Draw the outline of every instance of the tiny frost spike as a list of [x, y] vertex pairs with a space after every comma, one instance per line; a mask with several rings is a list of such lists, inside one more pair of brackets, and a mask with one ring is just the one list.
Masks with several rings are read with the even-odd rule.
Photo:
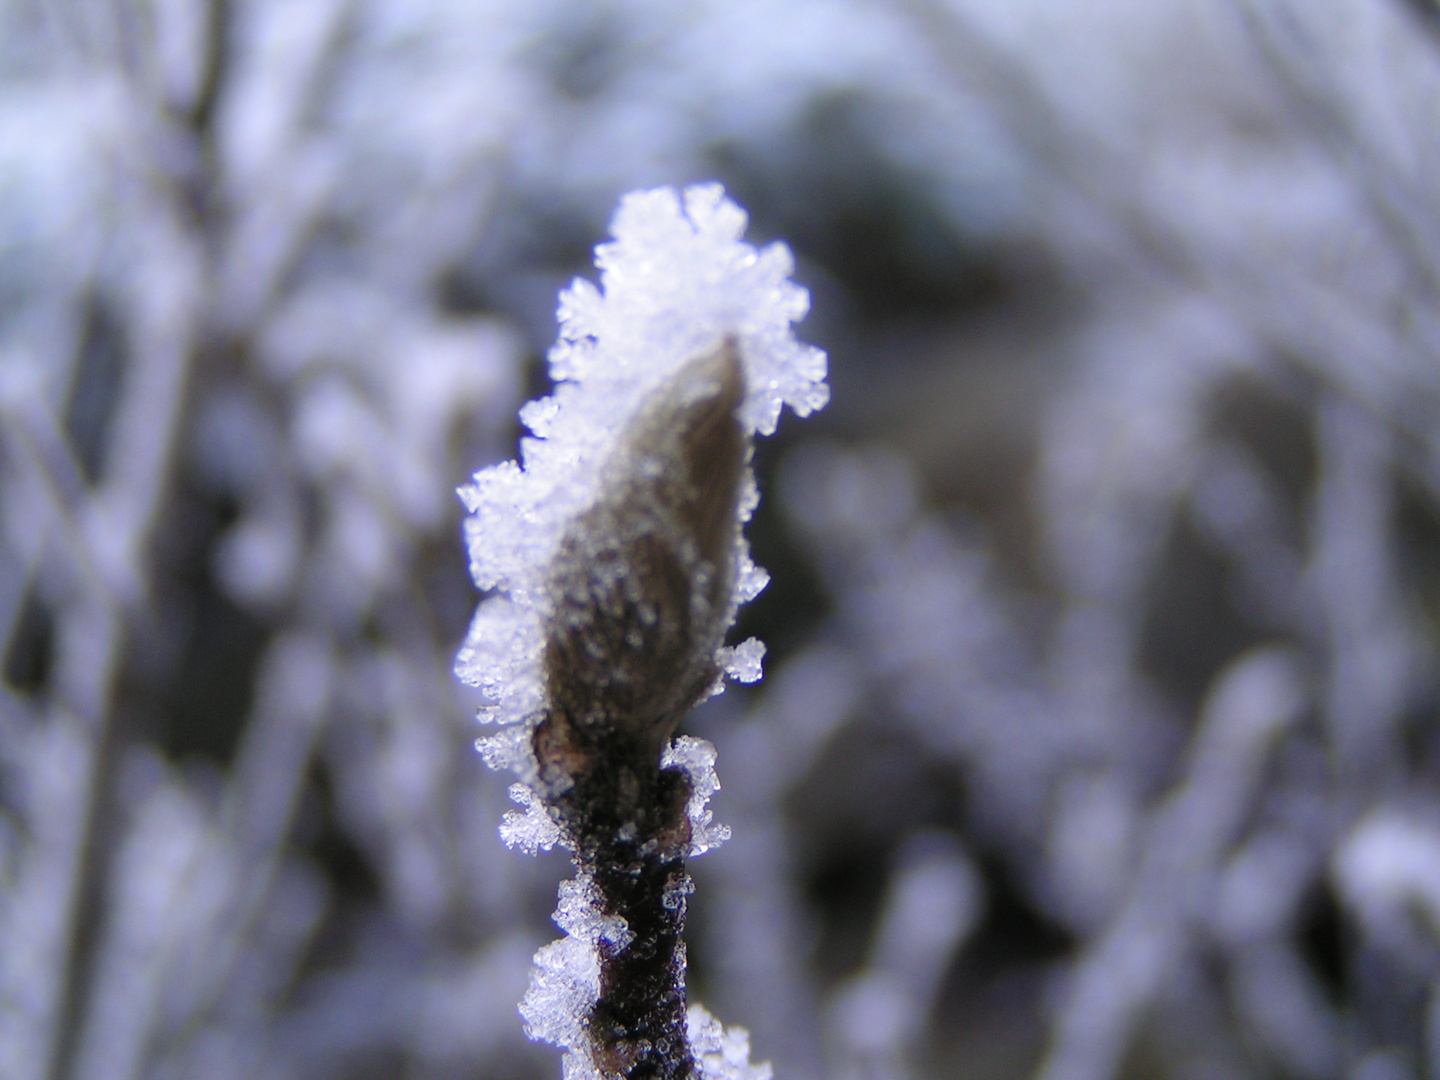
[[562, 885], [556, 920], [567, 936], [540, 950], [521, 1010], [528, 1034], [563, 1047], [565, 1079], [769, 1080], [769, 1065], [749, 1065], [748, 1037], [685, 1002], [683, 923], [691, 883], [683, 862], [726, 839], [729, 829], [712, 823], [706, 800], [717, 787], [713, 746], [674, 732], [692, 706], [722, 688], [724, 674], [750, 682], [760, 678], [761, 643], [723, 644], [738, 607], [764, 589], [768, 575], [752, 563], [742, 528], [759, 500], [749, 462], [753, 435], [773, 433], [783, 405], [804, 417], [828, 401], [824, 352], [796, 341], [790, 327], [808, 311], [808, 293], [789, 279], [794, 262], [783, 243], [758, 250], [742, 241], [747, 216], [714, 185], [631, 193], [624, 198], [610, 228], [614, 240], [596, 249], [600, 286], [578, 279], [559, 299], [560, 338], [548, 355], [555, 393], [524, 406], [520, 460], [489, 467], [461, 490], [472, 576], [490, 596], [481, 603], [457, 660], [457, 674], [488, 697], [479, 719], [498, 728], [476, 744], [490, 765], [516, 773], [510, 796], [524, 809], [509, 813], [501, 830], [505, 843], [530, 851], [559, 844], [571, 850], [578, 876]]

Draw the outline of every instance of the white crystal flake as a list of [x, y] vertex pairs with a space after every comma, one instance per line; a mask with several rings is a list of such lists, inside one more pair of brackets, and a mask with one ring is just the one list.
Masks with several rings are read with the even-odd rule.
[[746, 1029], [734, 1026], [727, 1029], [701, 1005], [695, 1003], [687, 1010], [687, 1032], [701, 1080], [772, 1080], [773, 1070], [768, 1061], [753, 1066], [749, 1060], [749, 1034]]
[[586, 1021], [600, 995], [600, 959], [597, 946], [602, 940], [616, 952], [624, 950], [634, 938], [624, 918], [602, 912], [598, 891], [589, 875], [583, 871], [577, 878], [561, 884], [554, 919], [567, 936], [541, 948], [535, 955], [529, 988], [519, 1006], [528, 1038], [547, 1041], [565, 1049], [564, 1076], [589, 1077], [596, 1074], [587, 1049]]
[[593, 946], [579, 938], [567, 937], [542, 947], [535, 955], [529, 987], [519, 1006], [527, 1038], [549, 1042], [568, 1050], [583, 1053], [586, 1045], [585, 1021], [599, 997], [600, 983], [599, 957]]
[[493, 735], [476, 739], [475, 747], [490, 768], [498, 770], [511, 769], [522, 775], [524, 779], [531, 779], [525, 773], [533, 761], [529, 743], [529, 733], [525, 728], [505, 728]]
[[747, 603], [756, 598], [767, 586], [770, 579], [768, 571], [753, 562], [747, 552], [743, 552], [738, 569], [735, 587], [738, 601], [742, 604]]
[[721, 787], [715, 770], [716, 750], [707, 740], [686, 736], [681, 736], [675, 739], [662, 757], [662, 767], [680, 767], [687, 773], [691, 786], [691, 794], [687, 804], [687, 814], [691, 827], [691, 839], [688, 855], [692, 857], [700, 855], [729, 839], [732, 830], [727, 826], [712, 823], [713, 814], [708, 808], [708, 800]]
[[582, 873], [577, 879], [563, 882], [559, 889], [559, 905], [553, 917], [557, 924], [572, 937], [584, 941], [592, 947], [602, 940], [612, 947], [617, 954], [627, 948], [633, 938], [625, 919], [618, 915], [605, 915], [600, 905], [600, 896], [593, 882], [587, 874]]
[[766, 651], [765, 645], [756, 638], [752, 637], [734, 647], [723, 647], [718, 658], [727, 676], [741, 683], [752, 683], [760, 680], [763, 674], [762, 662]]
[[513, 848], [517, 847], [528, 854], [534, 854], [539, 850], [549, 850], [559, 843], [564, 845], [565, 834], [544, 803], [529, 786], [517, 783], [510, 786], [508, 794], [512, 800], [523, 807], [523, 811], [511, 811], [506, 814], [500, 827], [500, 834], [505, 844]]

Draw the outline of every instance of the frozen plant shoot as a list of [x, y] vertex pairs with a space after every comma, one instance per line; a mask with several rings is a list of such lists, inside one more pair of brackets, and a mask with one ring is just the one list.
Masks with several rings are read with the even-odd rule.
[[491, 700], [480, 716], [499, 730], [477, 744], [489, 763], [519, 776], [510, 794], [525, 810], [508, 815], [501, 833], [508, 844], [532, 851], [560, 844], [571, 851], [578, 876], [561, 886], [556, 920], [567, 936], [540, 950], [521, 1010], [528, 1034], [565, 1048], [565, 1080], [625, 1077], [765, 1079], [769, 1066], [750, 1066], [745, 1032], [726, 1032], [698, 1006], [686, 1007], [683, 925], [691, 883], [684, 862], [727, 838], [728, 830], [712, 823], [706, 803], [717, 787], [710, 744], [674, 733], [686, 713], [730, 678], [758, 680], [763, 647], [757, 640], [725, 645], [737, 608], [762, 590], [768, 577], [751, 561], [742, 528], [759, 499], [750, 466], [752, 435], [772, 433], [784, 404], [803, 416], [826, 404], [825, 355], [795, 341], [790, 327], [808, 311], [807, 291], [789, 280], [793, 258], [782, 243], [758, 251], [741, 240], [747, 217], [716, 185], [626, 195], [611, 226], [614, 241], [597, 248], [600, 287], [579, 280], [560, 296], [560, 338], [548, 357], [556, 392], [524, 407], [521, 459], [482, 470], [460, 494], [471, 514], [465, 524], [473, 577], [491, 596], [481, 604], [457, 661], [457, 673]]

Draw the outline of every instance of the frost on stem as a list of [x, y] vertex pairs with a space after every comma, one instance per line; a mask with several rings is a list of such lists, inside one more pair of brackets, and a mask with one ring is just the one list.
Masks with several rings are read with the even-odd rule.
[[725, 840], [729, 830], [713, 824], [705, 802], [717, 787], [710, 744], [674, 734], [685, 713], [731, 678], [758, 680], [763, 647], [753, 639], [730, 648], [723, 643], [738, 607], [763, 589], [767, 575], [751, 562], [742, 528], [759, 500], [750, 468], [751, 437], [772, 432], [784, 404], [803, 416], [827, 401], [824, 353], [794, 341], [790, 326], [808, 310], [808, 294], [790, 280], [792, 257], [780, 243], [758, 251], [741, 241], [746, 216], [717, 185], [636, 193], [624, 198], [611, 228], [615, 241], [597, 248], [600, 288], [579, 280], [560, 298], [560, 339], [549, 355], [555, 394], [525, 406], [521, 460], [485, 469], [463, 490], [472, 575], [492, 596], [482, 603], [457, 662], [457, 673], [490, 697], [480, 719], [502, 726], [478, 745], [491, 766], [512, 768], [521, 781], [510, 793], [521, 806], [501, 827], [506, 842], [530, 851], [560, 844], [572, 850], [578, 877], [562, 887], [556, 920], [568, 936], [540, 951], [522, 1011], [529, 1034], [564, 1047], [566, 1077], [704, 1077], [764, 1080], [769, 1067], [751, 1067], [744, 1032], [727, 1033], [697, 1006], [687, 1008], [682, 932], [691, 882], [684, 861]]

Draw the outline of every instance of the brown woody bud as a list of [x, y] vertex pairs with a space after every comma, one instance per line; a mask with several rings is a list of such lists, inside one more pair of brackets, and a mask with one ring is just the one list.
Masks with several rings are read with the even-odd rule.
[[679, 722], [719, 677], [715, 656], [736, 613], [733, 592], [740, 535], [738, 503], [749, 454], [748, 440], [735, 414], [746, 390], [736, 339], [728, 337], [689, 361], [652, 392], [622, 434], [603, 472], [599, 499], [567, 530], [551, 568], [549, 587], [552, 610], [544, 656], [550, 710], [532, 740], [544, 783], [557, 795], [587, 771], [598, 754], [652, 769]]

